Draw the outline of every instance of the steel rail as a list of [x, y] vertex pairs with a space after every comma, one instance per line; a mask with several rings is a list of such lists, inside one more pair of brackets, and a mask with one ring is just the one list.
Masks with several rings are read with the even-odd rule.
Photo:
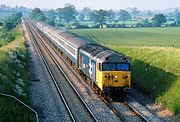
[[[98, 95], [103, 102], [118, 116], [122, 121], [127, 122], [127, 119], [122, 115], [124, 114], [122, 114], [115, 109], [112, 105], [99, 95]], [[124, 103], [124, 104], [127, 108], [132, 110], [132, 111], [136, 113], [136, 117], [137, 116], [142, 120], [145, 122], [151, 122], [144, 116], [142, 115], [144, 114], [142, 114], [134, 107], [127, 103]], [[53, 47], [53, 46], [48, 43], [47, 43], [55, 52], [62, 60], [61, 56], [56, 52], [56, 51]], [[63, 74], [65, 74], [63, 70], [61, 68], [60, 66], [61, 71], [62, 70]], [[68, 65], [67, 62], [66, 62], [63, 60], [64, 63]], [[92, 88], [92, 87], [88, 82], [87, 84]], [[73, 68], [75, 71], [76, 72], [78, 71]], [[93, 91], [95, 92], [94, 88]], [[66, 74], [65, 77], [67, 77]], [[72, 86], [74, 87], [73, 84]]]
[[56, 80], [47, 62], [45, 59], [45, 58], [41, 51], [43, 51], [39, 48], [38, 47], [38, 46], [36, 42], [34, 41], [35, 37], [33, 37], [33, 34], [31, 33], [33, 33], [28, 26], [26, 26], [31, 34], [31, 36], [30, 37], [34, 39], [31, 39], [34, 47], [35, 47], [36, 52], [37, 52], [42, 59], [43, 62], [52, 80], [57, 90], [60, 95], [61, 99], [62, 99], [65, 106], [73, 122], [76, 122], [74, 117], [69, 107], [67, 102], [64, 97], [60, 89], [59, 88]]
[[60, 65], [53, 56], [52, 54], [44, 43], [43, 40], [45, 40], [41, 37], [42, 36], [38, 34], [37, 30], [33, 27], [34, 30], [39, 37], [41, 41], [40, 43], [43, 45], [44, 45], [45, 48], [48, 53], [58, 68], [62, 73], [63, 75], [66, 79], [76, 94], [82, 102], [83, 104], [91, 115], [93, 117], [94, 121], [98, 122], [96, 121], [99, 121], [97, 119], [91, 110], [88, 106], [87, 103], [86, 103], [78, 92], [77, 90], [73, 85], [65, 73], [62, 69]]

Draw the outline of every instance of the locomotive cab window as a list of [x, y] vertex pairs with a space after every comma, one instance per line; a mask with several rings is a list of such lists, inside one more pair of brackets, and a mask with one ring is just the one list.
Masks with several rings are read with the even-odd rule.
[[116, 69], [116, 64], [112, 63], [103, 63], [102, 66], [102, 70], [105, 71], [115, 71]]
[[103, 63], [102, 66], [102, 71], [129, 71], [130, 69], [130, 65], [125, 63]]
[[130, 70], [129, 65], [129, 64], [122, 63], [118, 63], [117, 66], [117, 70], [120, 71], [129, 71]]

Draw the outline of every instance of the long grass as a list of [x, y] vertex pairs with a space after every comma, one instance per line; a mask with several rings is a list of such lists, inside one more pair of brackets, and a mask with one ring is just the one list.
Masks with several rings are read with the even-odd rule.
[[132, 69], [132, 79], [134, 87], [135, 87], [145, 93], [154, 98], [156, 102], [161, 103], [167, 108], [173, 111], [175, 114], [180, 115], [180, 56], [180, 28], [144, 28], [142, 29], [90, 29], [72, 30], [71, 32], [76, 34], [81, 37], [88, 40], [101, 44], [118, 52], [126, 55], [130, 58]]
[[[28, 104], [29, 104], [28, 95], [28, 82], [27, 63], [27, 53], [26, 49], [24, 45], [25, 41], [23, 37], [23, 34], [21, 29], [19, 25], [18, 27], [14, 29], [12, 33], [14, 34], [16, 38], [11, 42], [1, 47], [0, 48], [0, 92], [1, 92], [13, 95], [20, 99], [24, 102]], [[0, 96], [0, 121], [34, 121], [33, 113], [28, 110], [18, 103], [11, 99], [4, 97]]]

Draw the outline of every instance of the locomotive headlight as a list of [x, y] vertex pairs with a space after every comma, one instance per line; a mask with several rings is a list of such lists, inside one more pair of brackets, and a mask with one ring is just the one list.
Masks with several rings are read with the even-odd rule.
[[110, 75], [109, 74], [105, 74], [104, 77], [109, 80], [110, 79]]
[[128, 74], [124, 74], [122, 77], [124, 78], [122, 79], [127, 79], [128, 78]]
[[119, 78], [117, 77], [119, 76], [115, 76], [115, 79]]

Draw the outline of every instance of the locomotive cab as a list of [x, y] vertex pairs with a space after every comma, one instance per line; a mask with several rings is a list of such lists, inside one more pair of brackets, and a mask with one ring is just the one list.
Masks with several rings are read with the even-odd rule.
[[131, 77], [130, 64], [128, 59], [123, 55], [110, 50], [101, 46], [95, 44], [91, 44], [85, 46], [80, 49], [79, 54], [79, 68], [84, 76], [89, 78], [92, 86], [95, 88], [98, 93], [109, 99], [109, 98], [115, 100], [120, 98], [124, 98], [129, 91], [131, 86]]

